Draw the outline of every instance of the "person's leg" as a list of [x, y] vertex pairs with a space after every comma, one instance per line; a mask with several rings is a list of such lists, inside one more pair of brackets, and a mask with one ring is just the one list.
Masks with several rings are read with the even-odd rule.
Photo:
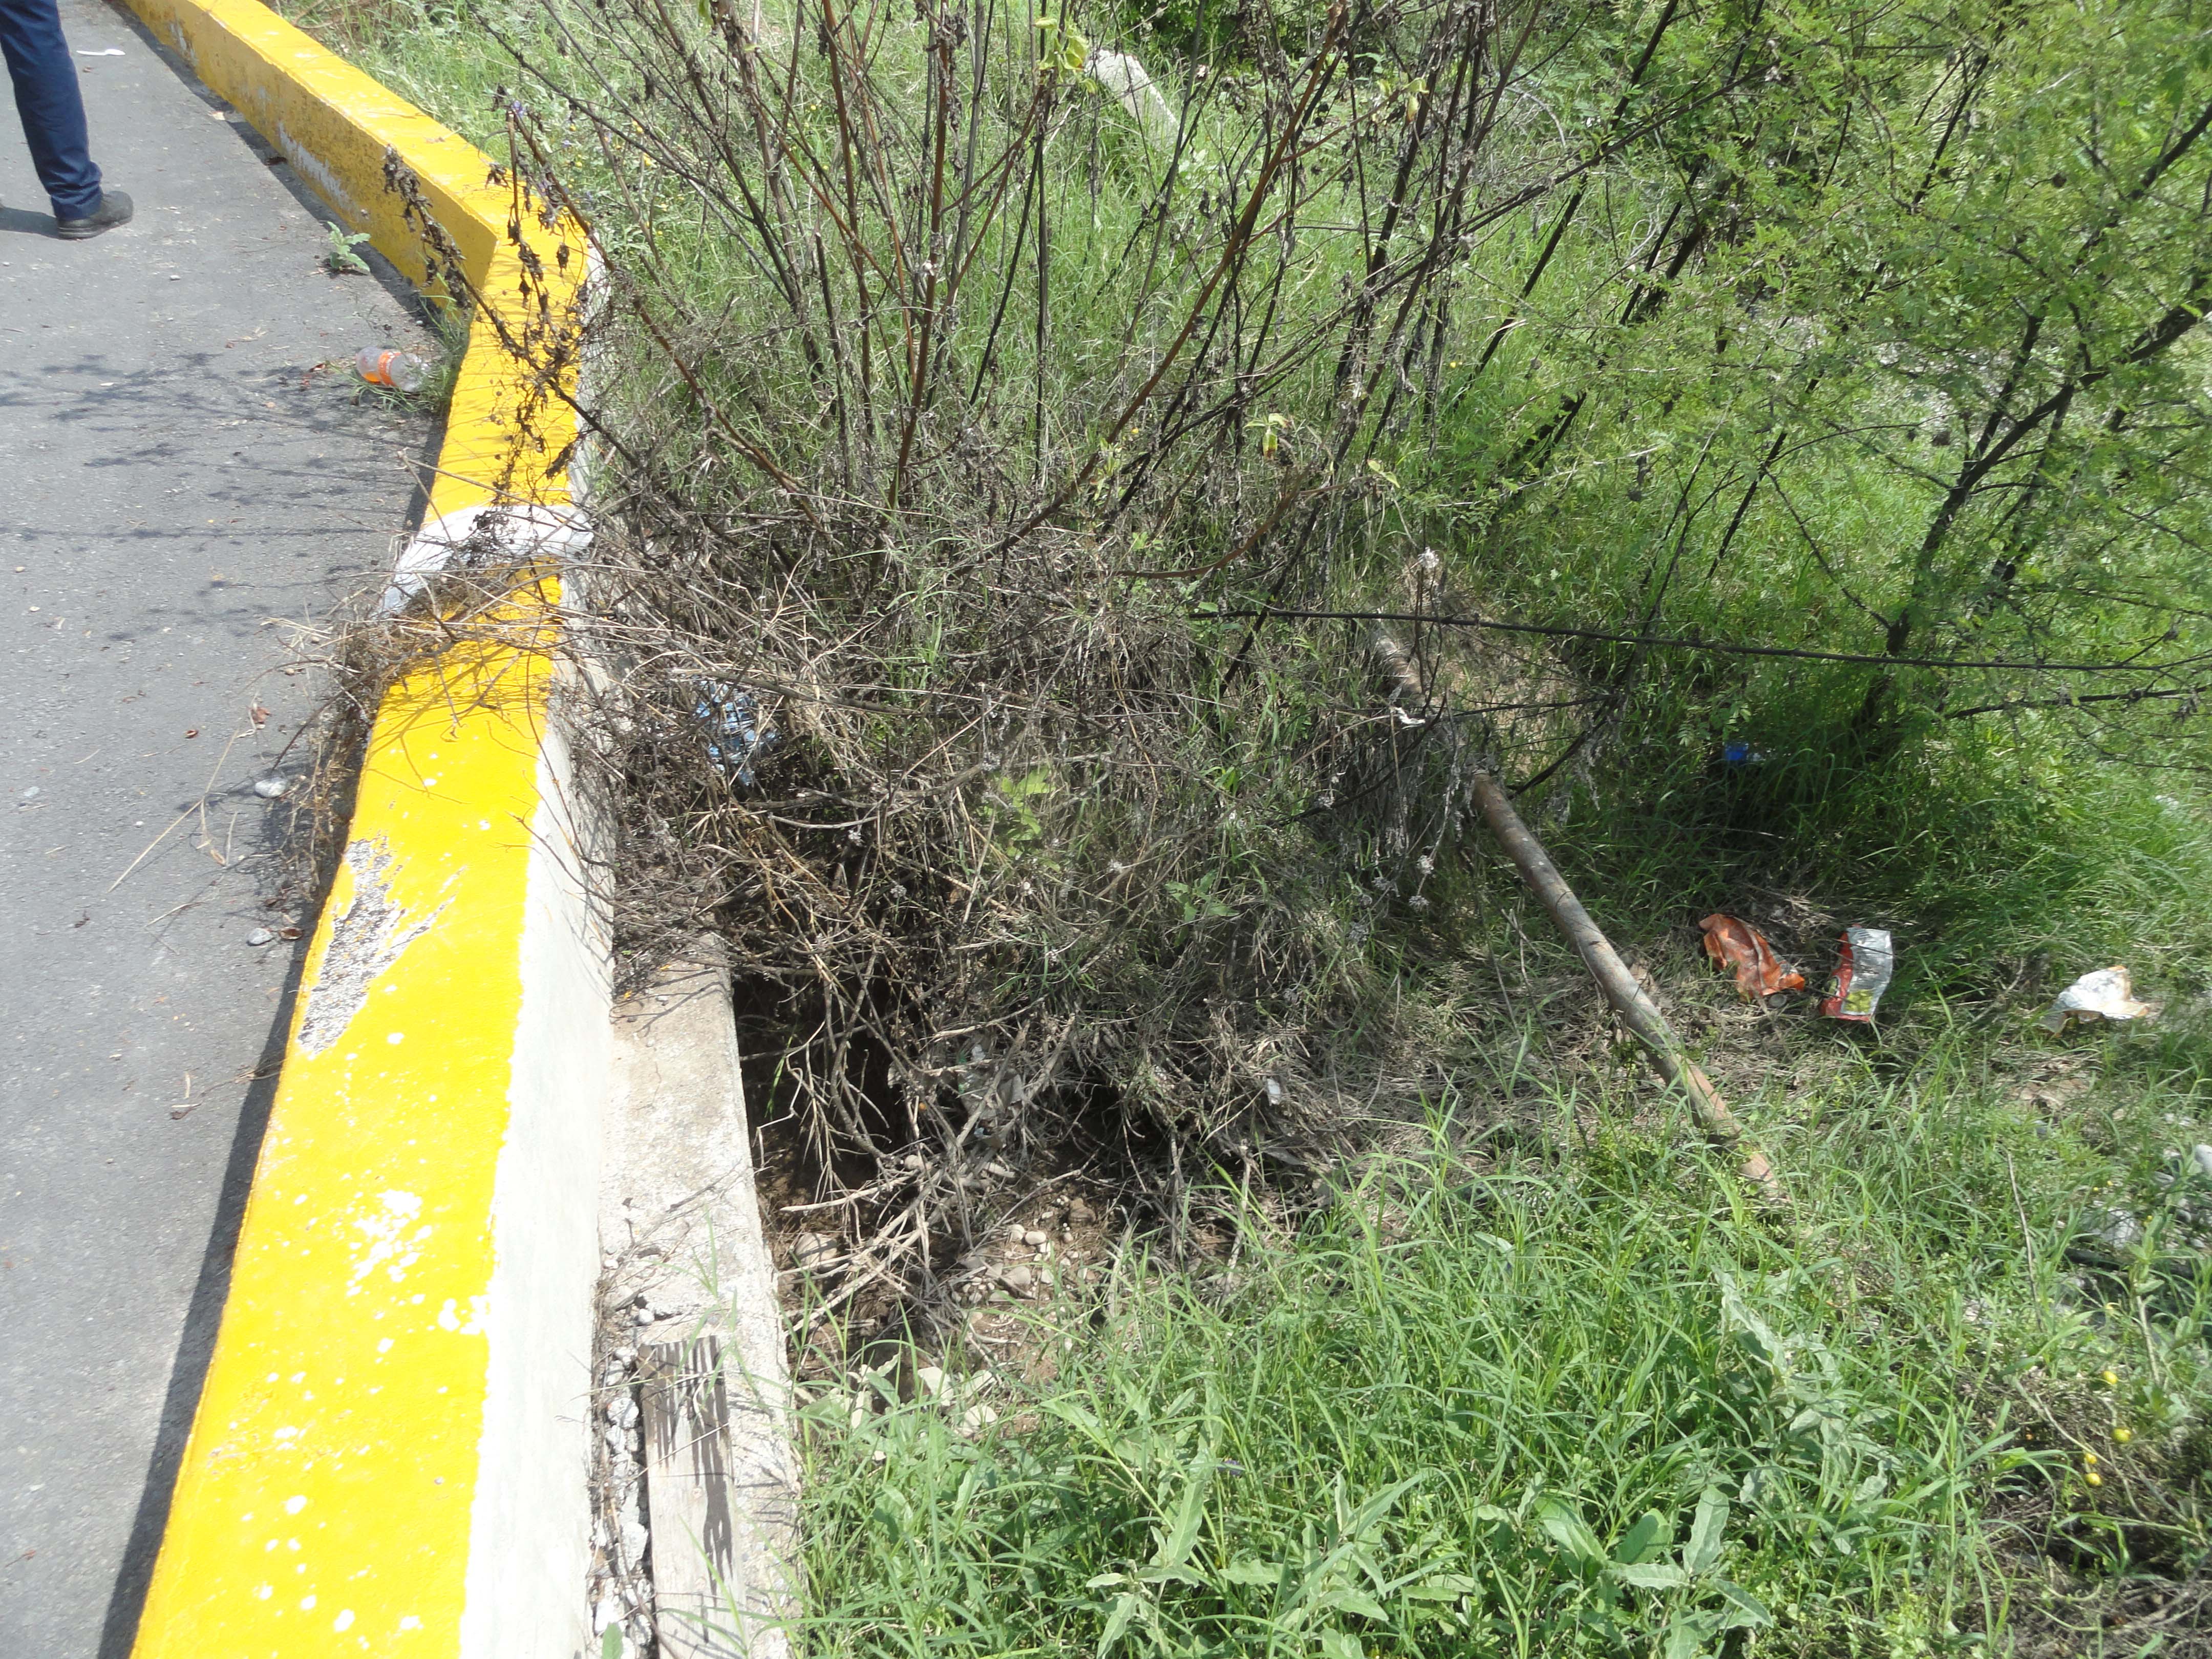
[[27, 148], [58, 220], [77, 220], [97, 212], [102, 202], [101, 174], [89, 156], [88, 133], [77, 69], [62, 32], [58, 0], [0, 0], [0, 52], [4, 54]]

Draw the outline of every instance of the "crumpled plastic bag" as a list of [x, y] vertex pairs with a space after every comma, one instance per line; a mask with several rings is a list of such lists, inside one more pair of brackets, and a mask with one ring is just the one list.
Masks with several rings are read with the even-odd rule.
[[1820, 1003], [1820, 1012], [1828, 1017], [1850, 1022], [1871, 1024], [1877, 1003], [1890, 984], [1894, 967], [1894, 948], [1888, 931], [1854, 927], [1847, 928], [1843, 937], [1838, 964], [1832, 977], [1829, 994]]
[[2158, 1011], [2158, 1006], [2135, 1000], [2128, 969], [2118, 964], [2083, 975], [2057, 997], [2041, 1021], [2045, 1029], [2057, 1033], [2075, 1022], [2088, 1023], [2101, 1019], [2125, 1021], [2152, 1018]]
[[1717, 912], [1700, 920], [1705, 951], [1717, 967], [1733, 970], [1737, 988], [1744, 996], [1761, 998], [1786, 991], [1804, 989], [1805, 976], [1780, 958], [1765, 936], [1741, 919]]

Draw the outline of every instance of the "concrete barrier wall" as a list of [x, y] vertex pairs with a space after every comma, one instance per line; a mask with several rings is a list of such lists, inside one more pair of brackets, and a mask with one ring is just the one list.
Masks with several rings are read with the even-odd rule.
[[[567, 747], [547, 716], [558, 669], [532, 628], [551, 626], [529, 594], [518, 601], [518, 644], [464, 646], [393, 687], [374, 721], [343, 865], [313, 939], [281, 1081], [245, 1218], [227, 1305], [136, 1642], [144, 1659], [356, 1654], [565, 1659], [586, 1650], [587, 1404], [599, 1136], [609, 1061], [609, 942], [584, 881], [589, 839], [572, 796]], [[477, 150], [251, 0], [131, 0], [143, 19], [282, 150], [338, 215], [413, 277], [437, 281], [437, 262], [386, 183], [393, 165], [413, 173], [479, 304], [431, 497], [434, 518], [514, 504], [568, 520], [565, 465], [575, 430], [558, 368], [516, 362], [501, 337], [556, 344], [572, 323], [585, 247], [574, 224], [542, 225]]]

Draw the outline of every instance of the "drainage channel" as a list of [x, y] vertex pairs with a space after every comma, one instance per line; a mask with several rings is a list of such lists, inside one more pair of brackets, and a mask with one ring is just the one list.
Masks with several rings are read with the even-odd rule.
[[599, 1651], [673, 1659], [787, 1659], [799, 1603], [797, 1468], [789, 1427], [792, 1402], [774, 1266], [762, 1235], [726, 970], [709, 961], [674, 964], [615, 1008], [612, 1078], [604, 1127], [599, 1227], [602, 1251], [592, 1361], [592, 1546], [587, 1591]]

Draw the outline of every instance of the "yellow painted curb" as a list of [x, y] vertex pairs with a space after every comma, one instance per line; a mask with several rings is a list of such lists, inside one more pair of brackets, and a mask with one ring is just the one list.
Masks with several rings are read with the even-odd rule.
[[[599, 1109], [608, 1066], [607, 940], [586, 900], [565, 745], [546, 717], [553, 660], [529, 649], [472, 645], [393, 688], [374, 721], [343, 864], [318, 926], [240, 1241], [223, 1318], [133, 1650], [143, 1659], [358, 1654], [566, 1658], [585, 1648], [586, 1408]], [[479, 303], [431, 496], [436, 515], [493, 502], [562, 508], [575, 423], [565, 399], [584, 246], [575, 225], [539, 223], [479, 152], [251, 0], [131, 0], [147, 24], [267, 137], [337, 211], [413, 278], [474, 289]], [[406, 179], [443, 234], [429, 246], [389, 179]], [[532, 342], [535, 368], [507, 350], [501, 331]]]

